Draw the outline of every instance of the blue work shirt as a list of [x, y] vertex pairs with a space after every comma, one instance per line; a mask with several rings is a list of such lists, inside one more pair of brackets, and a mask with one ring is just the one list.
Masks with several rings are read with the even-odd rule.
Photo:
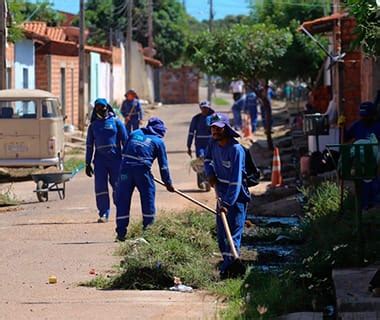
[[345, 133], [345, 140], [349, 141], [350, 140], [355, 139], [353, 140], [368, 139], [372, 133], [375, 134], [376, 138], [380, 141], [380, 122], [377, 121], [370, 124], [370, 125], [366, 124], [363, 120], [359, 120], [355, 122], [351, 125], [351, 126]]
[[202, 148], [206, 148], [210, 140], [211, 136], [211, 128], [208, 126], [207, 121], [207, 117], [209, 116], [205, 116], [200, 113], [193, 117], [191, 122], [190, 124], [187, 142], [187, 147], [190, 148], [193, 142], [193, 139], [195, 139], [195, 143], [196, 151], [197, 151]]
[[245, 108], [246, 99], [245, 95], [243, 96], [239, 99], [240, 100], [235, 101], [233, 105], [232, 104], [232, 109], [240, 112], [244, 110], [245, 110], [246, 106]]
[[155, 159], [157, 158], [158, 160], [161, 177], [164, 183], [171, 185], [172, 183], [169, 171], [165, 145], [162, 139], [146, 128], [142, 128], [132, 132], [123, 150], [122, 157], [122, 168], [129, 167], [146, 169], [150, 170]]
[[256, 110], [257, 112], [257, 97], [255, 93], [253, 92], [251, 92], [247, 94], [245, 98], [245, 112], [249, 112], [251, 110]]
[[143, 110], [141, 105], [138, 99], [133, 99], [135, 100], [124, 100], [121, 107], [121, 112], [124, 117], [130, 117], [130, 121], [141, 121], [143, 118]]
[[205, 159], [205, 170], [207, 177], [216, 177], [217, 181], [216, 187], [218, 194], [222, 201], [223, 206], [228, 207], [232, 206], [237, 202], [248, 202], [250, 199], [250, 194], [243, 178], [246, 173], [245, 164], [245, 152], [243, 148], [236, 140], [231, 138], [230, 142], [222, 148], [217, 141], [213, 140], [210, 143], [208, 147]]
[[121, 159], [122, 149], [127, 139], [127, 133], [124, 124], [112, 114], [110, 116], [104, 119], [100, 119], [93, 117], [91, 123], [88, 127], [86, 145], [86, 164], [90, 164], [92, 160], [95, 146], [94, 160], [99, 157], [107, 160]]

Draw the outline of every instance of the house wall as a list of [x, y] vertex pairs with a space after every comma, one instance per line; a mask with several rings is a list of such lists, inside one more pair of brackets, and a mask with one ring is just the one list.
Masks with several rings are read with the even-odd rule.
[[[25, 39], [20, 41], [15, 44], [15, 88], [23, 88], [25, 87], [31, 89], [35, 89], [35, 51], [34, 44], [32, 40]], [[24, 74], [27, 74], [27, 79], [24, 79]]]
[[116, 102], [116, 103], [120, 105], [124, 99], [124, 94], [126, 93], [125, 84], [125, 69], [124, 71], [125, 51], [123, 45], [118, 48], [114, 47], [112, 51], [113, 67], [113, 95], [112, 100]]
[[[36, 55], [36, 88], [49, 91], [60, 98], [62, 106], [63, 112], [67, 117], [65, 124], [72, 124], [78, 127], [78, 108], [79, 66], [78, 57], [54, 55], [44, 55]], [[62, 103], [62, 98], [64, 98], [64, 106]]]
[[[14, 54], [14, 47], [13, 43], [7, 43], [6, 52], [6, 64], [7, 70], [6, 77], [7, 85], [7, 89], [14, 88], [15, 84], [15, 73]], [[10, 79], [9, 77], [10, 75]]]
[[101, 84], [100, 78], [102, 78], [100, 64], [101, 66], [101, 58], [100, 54], [96, 53], [90, 52], [90, 70], [89, 74], [90, 74], [89, 84], [90, 86], [89, 90], [89, 95], [90, 103], [93, 103], [96, 99], [100, 97], [100, 82]]
[[111, 78], [111, 67], [110, 63], [106, 62], [101, 62], [100, 65], [100, 80], [99, 97], [105, 98], [108, 101], [112, 103], [111, 98], [111, 83], [112, 85]]
[[131, 79], [131, 87], [137, 92], [140, 99], [148, 100], [150, 102], [154, 102], [153, 81], [153, 74], [150, 78], [149, 71], [147, 65], [144, 60], [143, 54], [141, 52], [139, 48], [139, 44], [136, 42], [132, 42], [132, 46]]
[[160, 73], [160, 88], [161, 102], [169, 104], [192, 103], [199, 103], [199, 74], [197, 70], [191, 67], [183, 67], [175, 69], [171, 68], [163, 68]]

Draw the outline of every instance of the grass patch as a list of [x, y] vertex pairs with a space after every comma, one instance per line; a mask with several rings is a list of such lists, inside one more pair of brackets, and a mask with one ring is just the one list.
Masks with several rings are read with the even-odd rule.
[[12, 190], [12, 184], [7, 188], [3, 188], [5, 189], [0, 190], [0, 207], [8, 206], [12, 206], [17, 205], [20, 203], [17, 199], [16, 196]]
[[70, 148], [67, 152], [66, 150], [66, 155], [83, 155], [85, 152], [86, 151], [80, 148], [74, 148], [76, 147], [72, 148]]
[[88, 285], [94, 285], [101, 288], [114, 289], [166, 289], [173, 285], [173, 277], [179, 277], [187, 285], [197, 288], [204, 288], [217, 279], [217, 274], [212, 260], [215, 260], [214, 253], [218, 251], [215, 238], [215, 218], [208, 213], [192, 211], [179, 214], [170, 214], [160, 219], [146, 230], [142, 232], [140, 224], [134, 224], [128, 231], [128, 240], [119, 247], [118, 254], [123, 257], [120, 265], [118, 274], [108, 279], [100, 278], [94, 280]]
[[262, 273], [252, 269], [243, 281], [235, 283], [231, 294], [226, 292], [229, 302], [227, 309], [222, 312], [225, 319], [272, 319], [282, 314], [300, 311], [322, 311], [328, 305], [334, 304], [335, 299], [331, 274], [333, 268], [364, 266], [380, 259], [380, 240], [378, 236], [380, 223], [380, 212], [374, 211], [364, 216], [363, 221], [365, 240], [363, 244], [358, 244], [358, 231], [353, 206], [353, 196], [346, 190], [345, 195], [345, 212], [343, 216], [339, 216], [339, 189], [337, 185], [331, 182], [327, 182], [314, 189], [306, 189], [302, 190], [306, 199], [305, 211], [306, 216], [300, 228], [305, 243], [301, 246], [300, 260], [280, 274]]
[[228, 106], [230, 105], [229, 101], [228, 101], [225, 99], [219, 97], [216, 97], [212, 98], [212, 104], [219, 106]]
[[70, 158], [64, 162], [64, 170], [67, 171], [72, 171], [77, 168], [81, 166], [84, 166], [85, 162], [84, 159], [80, 158], [72, 157]]

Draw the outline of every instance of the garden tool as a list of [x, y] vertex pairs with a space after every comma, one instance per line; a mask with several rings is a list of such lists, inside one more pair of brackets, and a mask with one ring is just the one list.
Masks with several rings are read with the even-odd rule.
[[[228, 268], [225, 273], [231, 277], [235, 277], [244, 274], [246, 269], [240, 259], [232, 238], [230, 230], [226, 216], [224, 212], [219, 210], [220, 206], [219, 204], [220, 200], [218, 198], [218, 211], [214, 210], [203, 203], [176, 189], [174, 189], [174, 192], [182, 197], [216, 215], [220, 214], [223, 224], [228, 242], [235, 260]], [[154, 178], [155, 182], [165, 187], [165, 183], [158, 179]]]

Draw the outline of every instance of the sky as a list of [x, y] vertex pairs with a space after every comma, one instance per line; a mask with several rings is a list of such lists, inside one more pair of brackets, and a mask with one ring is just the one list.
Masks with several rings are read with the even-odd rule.
[[[214, 7], [215, 19], [219, 19], [224, 17], [227, 15], [248, 14], [249, 10], [247, 0], [214, 0]], [[209, 13], [209, 0], [184, 0], [186, 4], [186, 8], [188, 13], [193, 16], [199, 20], [208, 19]], [[79, 10], [79, 0], [51, 0], [53, 3], [56, 9], [73, 13], [77, 13]], [[37, 2], [37, 0], [32, 0], [33, 2]]]

